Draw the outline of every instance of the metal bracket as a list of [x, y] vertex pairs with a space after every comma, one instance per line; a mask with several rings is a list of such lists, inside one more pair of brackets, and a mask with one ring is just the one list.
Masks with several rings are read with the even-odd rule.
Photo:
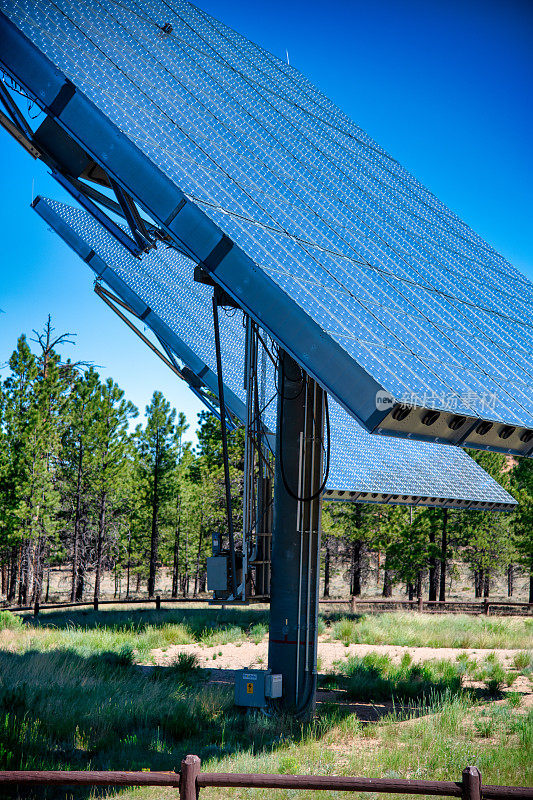
[[100, 283], [96, 282], [94, 286], [94, 291], [106, 304], [166, 365], [175, 375], [186, 383], [191, 390], [216, 416], [221, 417], [211, 402], [201, 390], [205, 388], [199, 377], [188, 367], [181, 368], [175, 358], [171, 350], [161, 338], [157, 336], [158, 340], [165, 351], [166, 355], [159, 350], [120, 310], [117, 305], [139, 320], [140, 316], [121, 299], [103, 287]]

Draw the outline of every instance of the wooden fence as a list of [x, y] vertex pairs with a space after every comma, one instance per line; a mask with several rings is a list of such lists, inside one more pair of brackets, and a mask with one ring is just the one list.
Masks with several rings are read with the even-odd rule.
[[463, 772], [461, 781], [439, 781], [367, 778], [342, 776], [285, 775], [225, 773], [201, 773], [201, 762], [199, 756], [189, 755], [182, 762], [180, 772], [170, 773], [161, 772], [45, 771], [0, 771], [0, 785], [15, 785], [19, 787], [54, 785], [100, 787], [164, 786], [179, 789], [180, 800], [197, 800], [201, 789], [210, 787], [231, 788], [291, 789], [325, 791], [368, 792], [391, 794], [457, 797], [468, 800], [533, 800], [533, 789], [525, 787], [482, 785], [481, 774], [477, 767], [467, 767]]
[[[320, 599], [320, 605], [349, 606], [351, 614], [363, 611], [392, 611], [409, 610], [427, 613], [443, 614], [448, 613], [459, 613], [476, 615], [485, 614], [529, 616], [533, 614], [533, 603], [528, 603], [506, 600], [458, 601], [450, 600], [446, 601], [402, 600], [374, 599], [372, 600], [354, 597], [347, 599]], [[30, 612], [37, 616], [42, 609], [54, 610], [92, 606], [96, 612], [103, 605], [139, 605], [154, 604], [155, 609], [159, 610], [163, 604], [183, 604], [212, 603], [211, 598], [175, 598], [158, 596], [150, 598], [120, 599], [50, 603], [44, 604], [35, 603], [31, 606], [11, 606], [0, 604], [2, 609], [17, 613]], [[268, 597], [257, 600], [251, 597], [251, 602], [268, 602]], [[235, 605], [217, 600], [216, 605]]]

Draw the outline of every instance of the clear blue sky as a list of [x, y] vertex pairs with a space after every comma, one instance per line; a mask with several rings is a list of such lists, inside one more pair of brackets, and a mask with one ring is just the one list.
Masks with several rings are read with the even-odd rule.
[[[500, 252], [533, 280], [533, 98], [533, 3], [529, 0], [491, 3], [487, 0], [327, 0], [254, 0], [202, 0], [201, 7], [283, 58], [287, 49], [291, 63], [309, 77], [363, 128]], [[70, 349], [72, 357], [101, 365], [101, 374], [113, 376], [143, 412], [154, 389], [161, 389], [176, 408], [186, 413], [193, 428], [200, 405], [186, 389], [93, 294], [91, 273], [29, 208], [33, 191], [61, 198], [57, 185], [48, 178], [42, 164], [34, 162], [7, 134], [0, 130], [0, 216], [2, 227], [0, 266], [0, 363], [6, 362], [19, 334], [42, 326], [49, 312], [58, 331], [77, 332], [77, 346]]]

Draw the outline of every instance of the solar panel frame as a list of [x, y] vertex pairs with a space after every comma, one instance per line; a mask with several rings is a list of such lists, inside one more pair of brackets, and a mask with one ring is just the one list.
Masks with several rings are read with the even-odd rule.
[[[215, 360], [211, 333], [209, 326], [210, 287], [192, 282], [187, 272], [186, 257], [160, 246], [140, 259], [135, 258], [96, 221], [85, 212], [38, 196], [33, 205], [38, 214], [91, 268], [176, 354], [204, 382], [214, 394], [218, 394], [216, 376], [211, 368]], [[325, 499], [467, 508], [509, 510], [516, 504], [513, 498], [460, 449], [446, 446], [373, 437], [335, 403], [331, 401], [332, 459]], [[221, 328], [225, 396], [232, 413], [244, 423], [245, 418], [243, 370], [244, 331], [237, 318], [221, 314]], [[272, 404], [266, 414], [266, 422], [272, 430], [275, 426], [275, 414]], [[272, 391], [273, 379], [270, 375], [268, 398]], [[189, 324], [187, 314], [195, 324]]]
[[[391, 330], [390, 340], [383, 347], [382, 319], [393, 319], [392, 329], [399, 330], [401, 326], [397, 314], [407, 314], [402, 292], [381, 291], [381, 302], [373, 304], [366, 314], [368, 341], [358, 342], [356, 350], [347, 325], [335, 333], [336, 341], [316, 323], [235, 244], [226, 257], [212, 268], [213, 277], [261, 324], [333, 395], [371, 431], [430, 440], [463, 442], [477, 446], [530, 455], [533, 447], [520, 439], [529, 428], [519, 425], [521, 409], [531, 402], [531, 391], [526, 380], [517, 383], [514, 373], [498, 383], [483, 372], [469, 372], [460, 360], [461, 348], [452, 348], [447, 334], [446, 354], [452, 355], [450, 368], [435, 360], [441, 346], [435, 339], [425, 358], [419, 358], [418, 380], [406, 362], [408, 349]], [[211, 220], [193, 203], [126, 137], [76, 88], [51, 63], [3, 14], [0, 23], [7, 46], [2, 57], [6, 67], [38, 100], [138, 201], [196, 259], [205, 263], [226, 231], [231, 229], [224, 210], [224, 226], [215, 224], [223, 211], [210, 209]], [[431, 429], [423, 424], [424, 412], [438, 406], [440, 389], [419, 411], [403, 420], [393, 420], [395, 403], [385, 411], [376, 410], [376, 393], [392, 390], [396, 398], [408, 387], [419, 399], [425, 388], [424, 377], [443, 391], [451, 385], [457, 393], [475, 388], [482, 392], [508, 387], [509, 395], [520, 399], [509, 406], [506, 418], [494, 414], [481, 417], [472, 411], [471, 404], [456, 405], [452, 413], [441, 414], [440, 425]], [[499, 420], [515, 427], [512, 436], [503, 443], [498, 440], [499, 425], [487, 439], [472, 433], [479, 420], [488, 416], [494, 424]], [[314, 92], [312, 103], [319, 103], [335, 123], [356, 131], [359, 138], [365, 135], [306, 83], [307, 91]], [[462, 429], [452, 434], [447, 422], [459, 414], [465, 418]], [[530, 293], [531, 286], [516, 271], [510, 276], [523, 292]], [[399, 380], [391, 383], [390, 370], [395, 363], [399, 374], [409, 375], [409, 386]], [[432, 303], [427, 303], [427, 313], [438, 314], [434, 294], [427, 287]], [[382, 158], [390, 158], [366, 137], [365, 145]], [[520, 352], [519, 329], [510, 348], [518, 359]], [[358, 364], [340, 345], [346, 340], [357, 354]], [[335, 305], [333, 278], [327, 296], [329, 306]], [[399, 278], [391, 270], [387, 279], [393, 289]], [[399, 166], [392, 160], [386, 163], [394, 175], [399, 172]], [[449, 296], [446, 300], [448, 321], [454, 302]], [[470, 244], [472, 251], [485, 246], [480, 240]], [[466, 384], [457, 374], [458, 367], [468, 376]], [[447, 383], [435, 381], [437, 372], [446, 376]], [[286, 287], [294, 290], [290, 276], [285, 275]], [[462, 230], [465, 224], [452, 215], [454, 223]], [[418, 318], [414, 314], [410, 324], [416, 327]], [[407, 340], [409, 332], [403, 328], [402, 335]], [[275, 62], [275, 70], [281, 70], [280, 63]], [[287, 79], [295, 81], [291, 70]], [[371, 331], [375, 319], [379, 326]]]

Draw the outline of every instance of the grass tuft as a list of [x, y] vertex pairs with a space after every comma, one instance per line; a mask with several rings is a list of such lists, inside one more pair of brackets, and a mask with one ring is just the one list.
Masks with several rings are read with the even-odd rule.
[[14, 614], [7, 610], [0, 610], [0, 630], [6, 629], [11, 630], [20, 630], [23, 626], [23, 622], [19, 615]]
[[516, 670], [521, 671], [525, 671], [530, 670], [533, 666], [533, 653], [526, 651], [522, 651], [515, 654], [513, 658], [513, 665]]
[[369, 653], [362, 658], [352, 657], [341, 667], [347, 676], [346, 688], [351, 697], [358, 700], [387, 700], [412, 701], [447, 694], [459, 694], [461, 690], [461, 672], [457, 665], [447, 661], [435, 661], [420, 665], [412, 665], [410, 656], [404, 657], [399, 666], [394, 665], [387, 655], [377, 653]]

